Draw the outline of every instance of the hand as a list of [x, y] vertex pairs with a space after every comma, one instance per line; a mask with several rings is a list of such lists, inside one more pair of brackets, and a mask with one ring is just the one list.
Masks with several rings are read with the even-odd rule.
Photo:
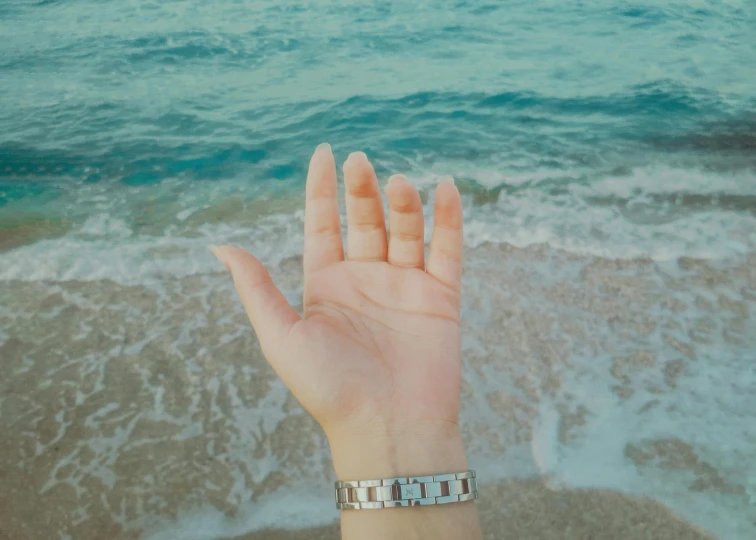
[[228, 246], [213, 249], [219, 259], [229, 270], [267, 359], [304, 407], [317, 419], [329, 438], [339, 479], [354, 479], [464, 471], [466, 464], [458, 423], [461, 362], [459, 317], [462, 252], [462, 208], [459, 194], [452, 180], [442, 182], [436, 189], [433, 233], [427, 265], [424, 259], [424, 220], [420, 194], [403, 176], [393, 176], [385, 189], [389, 205], [389, 240], [386, 233], [383, 202], [374, 170], [364, 153], [352, 153], [343, 166], [348, 226], [347, 260], [344, 255], [340, 225], [336, 167], [329, 145], [320, 145], [312, 157], [307, 178], [304, 259], [305, 286], [303, 319], [287, 302], [262, 264], [247, 252]]

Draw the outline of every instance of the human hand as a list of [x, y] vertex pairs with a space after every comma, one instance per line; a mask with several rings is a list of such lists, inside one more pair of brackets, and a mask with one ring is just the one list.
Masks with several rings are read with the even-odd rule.
[[264, 266], [249, 253], [229, 245], [212, 249], [218, 258], [229, 270], [268, 361], [305, 408], [323, 426], [330, 443], [338, 477], [342, 479], [374, 478], [465, 470], [467, 466], [458, 426], [461, 367], [459, 314], [462, 255], [462, 209], [459, 193], [452, 180], [442, 182], [436, 190], [433, 233], [427, 265], [424, 259], [424, 217], [419, 193], [403, 176], [393, 176], [385, 189], [389, 205], [389, 240], [386, 233], [383, 203], [374, 169], [363, 153], [352, 153], [343, 166], [348, 226], [347, 259], [342, 244], [335, 161], [329, 145], [320, 145], [311, 159], [306, 190], [304, 265], [304, 317], [300, 317], [276, 287]]

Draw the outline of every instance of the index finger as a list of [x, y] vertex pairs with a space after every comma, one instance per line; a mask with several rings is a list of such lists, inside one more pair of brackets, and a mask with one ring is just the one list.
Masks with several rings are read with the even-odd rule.
[[306, 187], [304, 262], [305, 279], [319, 270], [344, 260], [344, 254], [339, 213], [336, 167], [330, 145], [325, 143], [318, 146], [310, 161]]

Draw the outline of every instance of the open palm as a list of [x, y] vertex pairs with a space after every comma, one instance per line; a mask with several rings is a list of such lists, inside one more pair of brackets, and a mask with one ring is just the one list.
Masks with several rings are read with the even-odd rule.
[[345, 261], [341, 232], [335, 163], [329, 145], [320, 145], [312, 157], [307, 181], [304, 262], [305, 281], [304, 317], [300, 317], [275, 286], [263, 265], [247, 252], [228, 246], [215, 249], [216, 255], [228, 267], [269, 362], [306, 409], [317, 419], [331, 439], [384, 441], [397, 436], [440, 435], [457, 439], [460, 377], [460, 335], [459, 326], [462, 243], [462, 212], [459, 194], [452, 180], [441, 183], [436, 191], [434, 228], [427, 266], [424, 257], [424, 220], [420, 194], [403, 176], [393, 176], [385, 189], [389, 205], [389, 239], [386, 233], [383, 202], [374, 170], [364, 153], [352, 153], [344, 165], [348, 230], [347, 257]]

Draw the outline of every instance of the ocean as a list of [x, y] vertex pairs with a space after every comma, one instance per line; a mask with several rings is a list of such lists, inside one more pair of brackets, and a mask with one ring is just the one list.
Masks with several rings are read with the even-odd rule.
[[124, 0], [0, 0], [0, 424], [0, 538], [14, 540], [332, 538], [336, 533], [328, 445], [321, 431], [267, 366], [227, 276], [206, 245], [233, 243], [259, 256], [294, 306], [300, 306], [304, 181], [309, 158], [317, 143], [330, 142], [339, 163], [357, 149], [372, 158], [381, 181], [400, 171], [419, 187], [425, 205], [442, 175], [454, 174], [465, 212], [462, 423], [471, 465], [481, 478], [481, 513], [488, 538], [686, 538], [753, 539], [756, 535], [756, 7], [749, 0], [586, 1], [454, 1]]

